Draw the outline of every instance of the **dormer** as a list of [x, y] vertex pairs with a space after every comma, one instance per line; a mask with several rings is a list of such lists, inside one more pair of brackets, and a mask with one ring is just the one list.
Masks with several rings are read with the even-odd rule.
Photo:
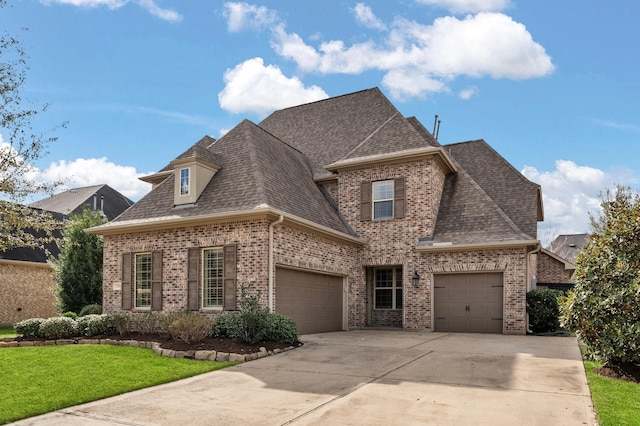
[[215, 174], [221, 167], [212, 161], [214, 155], [202, 147], [195, 146], [190, 156], [182, 156], [170, 163], [173, 168], [174, 180], [174, 204], [178, 205], [195, 204], [205, 188]]

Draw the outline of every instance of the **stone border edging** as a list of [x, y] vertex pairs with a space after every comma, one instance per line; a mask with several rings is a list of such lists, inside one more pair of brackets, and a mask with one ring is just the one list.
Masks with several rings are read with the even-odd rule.
[[159, 343], [151, 341], [123, 340], [105, 339], [83, 339], [67, 339], [49, 340], [0, 342], [0, 348], [7, 347], [22, 347], [45, 346], [80, 344], [108, 344], [116, 346], [127, 346], [151, 349], [158, 355], [173, 358], [181, 358], [224, 362], [228, 361], [241, 363], [273, 355], [294, 349], [294, 345], [281, 349], [277, 348], [272, 351], [267, 351], [265, 347], [260, 347], [259, 352], [244, 354], [229, 353], [212, 350], [199, 350], [179, 351], [162, 348]]

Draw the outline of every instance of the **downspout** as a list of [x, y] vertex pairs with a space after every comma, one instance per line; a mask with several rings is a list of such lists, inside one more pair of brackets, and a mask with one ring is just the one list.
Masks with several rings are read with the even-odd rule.
[[[530, 260], [532, 255], [537, 253], [541, 251], [541, 247], [542, 248], [540, 243], [538, 243], [537, 247], [531, 251], [527, 252], [527, 279], [529, 278], [530, 266]], [[526, 316], [526, 333], [530, 334], [534, 332], [531, 330], [529, 320], [529, 314], [527, 311]], [[532, 280], [535, 279], [537, 283], [537, 273], [535, 277], [532, 276]], [[529, 287], [530, 286], [528, 285], [532, 283], [528, 283], [527, 287]]]
[[269, 311], [274, 312], [273, 296], [274, 284], [274, 269], [275, 271], [274, 262], [274, 233], [273, 231], [275, 226], [283, 223], [284, 219], [284, 215], [280, 215], [278, 219], [269, 225], [269, 250], [268, 257], [269, 255], [268, 264], [268, 307]]

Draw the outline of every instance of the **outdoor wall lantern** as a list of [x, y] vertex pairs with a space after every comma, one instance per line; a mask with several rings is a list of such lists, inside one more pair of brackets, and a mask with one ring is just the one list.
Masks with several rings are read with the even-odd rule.
[[412, 284], [415, 286], [417, 286], [419, 285], [420, 277], [417, 271], [414, 271], [414, 273], [411, 280], [412, 280]]

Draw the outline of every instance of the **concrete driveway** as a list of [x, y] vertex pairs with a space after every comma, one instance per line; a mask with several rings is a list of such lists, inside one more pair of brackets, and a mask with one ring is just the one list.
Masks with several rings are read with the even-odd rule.
[[475, 334], [419, 333], [396, 331], [363, 330], [302, 336], [305, 346], [298, 349], [215, 372], [82, 405], [18, 422], [22, 425], [255, 425], [318, 424], [362, 425], [384, 424], [491, 425], [596, 425], [590, 395], [576, 339], [571, 337], [545, 337]]

